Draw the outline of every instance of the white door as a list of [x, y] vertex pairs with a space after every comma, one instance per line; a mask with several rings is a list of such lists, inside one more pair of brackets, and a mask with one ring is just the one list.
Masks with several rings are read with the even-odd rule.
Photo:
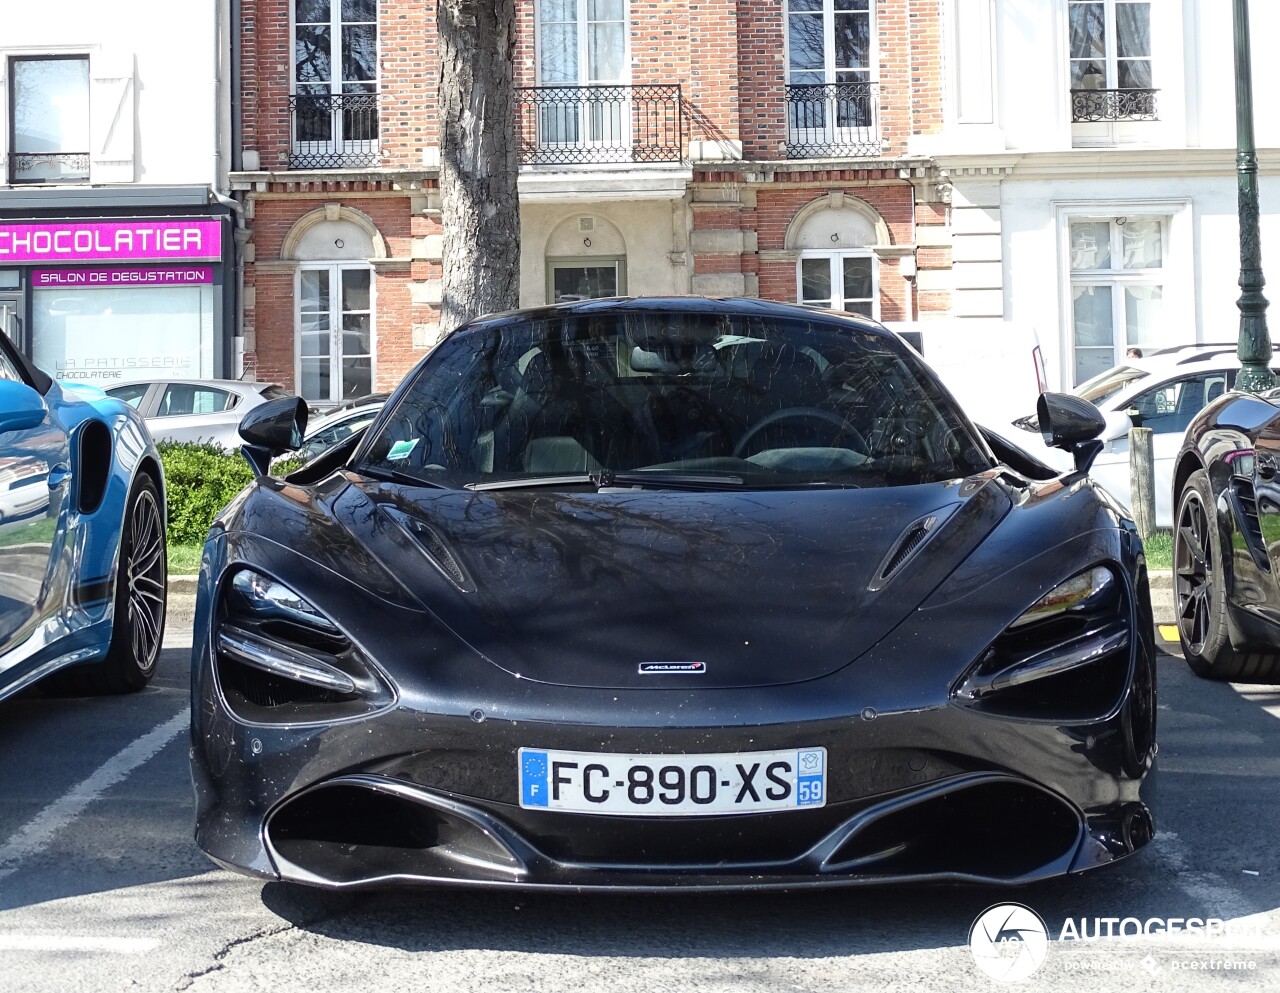
[[372, 393], [374, 374], [373, 270], [365, 263], [308, 263], [299, 271], [296, 296], [297, 306], [295, 383], [299, 394], [308, 401], [321, 404], [336, 403]]

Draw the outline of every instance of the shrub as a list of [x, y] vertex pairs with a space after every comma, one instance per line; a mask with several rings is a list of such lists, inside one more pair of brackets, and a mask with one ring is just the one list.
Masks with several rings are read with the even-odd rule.
[[203, 543], [213, 519], [240, 490], [253, 480], [253, 471], [240, 453], [230, 453], [213, 444], [163, 442], [158, 444], [165, 474], [168, 515], [167, 537], [170, 543], [197, 544]]

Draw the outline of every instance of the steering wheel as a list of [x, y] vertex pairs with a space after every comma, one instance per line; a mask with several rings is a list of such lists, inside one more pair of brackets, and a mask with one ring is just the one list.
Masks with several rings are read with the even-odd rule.
[[865, 455], [869, 450], [869, 446], [864, 436], [844, 418], [833, 412], [819, 408], [795, 406], [783, 408], [764, 417], [751, 426], [737, 443], [733, 452], [734, 457], [744, 458], [751, 441], [768, 428], [780, 422], [788, 420], [800, 420], [819, 421], [834, 425], [840, 429], [839, 433], [856, 441], [858, 447]]

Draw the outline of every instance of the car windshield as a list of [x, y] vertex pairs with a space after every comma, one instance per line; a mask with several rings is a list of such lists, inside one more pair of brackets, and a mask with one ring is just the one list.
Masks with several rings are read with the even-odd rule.
[[1118, 393], [1130, 383], [1148, 376], [1146, 371], [1130, 366], [1116, 366], [1077, 386], [1072, 393], [1099, 406]]
[[451, 487], [497, 488], [584, 483], [695, 488], [900, 485], [964, 477], [992, 466], [990, 454], [917, 358], [891, 335], [824, 317], [812, 320], [696, 312], [612, 311], [561, 315], [483, 325], [446, 339], [421, 367], [354, 467], [370, 476]]

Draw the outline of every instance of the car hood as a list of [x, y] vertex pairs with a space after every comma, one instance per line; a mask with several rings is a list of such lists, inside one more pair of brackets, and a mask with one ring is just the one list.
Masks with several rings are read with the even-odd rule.
[[683, 492], [636, 490], [593, 493], [540, 490], [473, 493], [364, 482], [348, 487], [332, 508], [334, 515], [458, 639], [489, 662], [521, 678], [563, 685], [603, 687], [757, 686], [815, 679], [850, 663], [906, 618], [993, 530], [1013, 505], [993, 474], [963, 481], [902, 487], [801, 492]]

